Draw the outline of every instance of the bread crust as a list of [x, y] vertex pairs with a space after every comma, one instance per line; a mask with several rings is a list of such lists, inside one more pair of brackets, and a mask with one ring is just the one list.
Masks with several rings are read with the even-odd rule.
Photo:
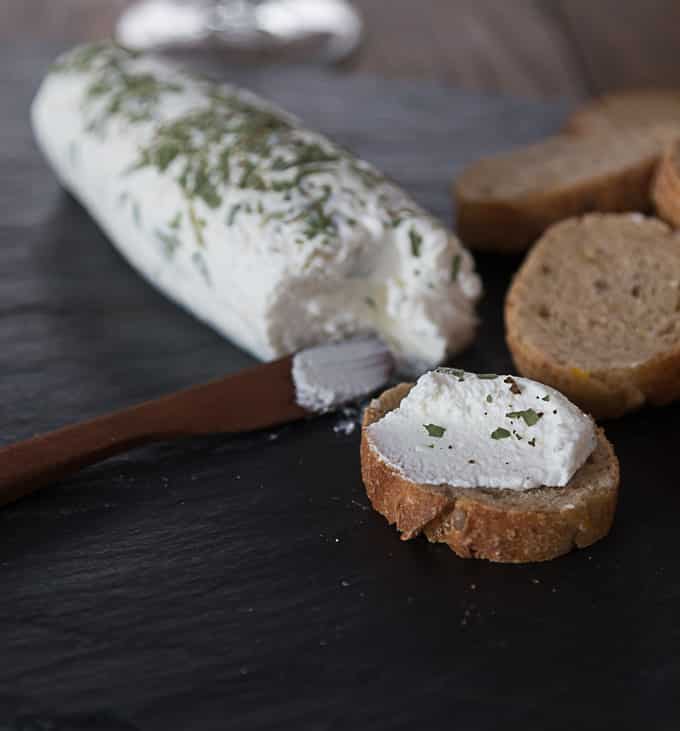
[[652, 188], [652, 196], [658, 215], [664, 220], [675, 228], [680, 228], [680, 171], [678, 167], [680, 160], [680, 140], [668, 146], [659, 164]]
[[548, 354], [539, 350], [523, 338], [520, 331], [514, 324], [513, 314], [515, 297], [509, 293], [506, 303], [506, 340], [517, 369], [523, 376], [549, 384], [561, 391], [571, 400], [599, 420], [613, 419], [640, 408], [647, 403], [657, 406], [661, 406], [680, 399], [680, 349], [676, 348], [666, 353], [658, 354], [647, 362], [631, 368], [613, 368], [606, 370], [591, 370], [586, 373], [575, 365], [560, 364]]
[[622, 128], [638, 128], [651, 124], [676, 122], [680, 125], [680, 90], [671, 88], [648, 88], [615, 92], [604, 95], [588, 102], [572, 113], [565, 124], [564, 131], [570, 134], [581, 135], [604, 134], [613, 132]]
[[411, 481], [383, 460], [371, 442], [367, 427], [398, 406], [413, 385], [402, 383], [385, 392], [367, 407], [363, 419], [361, 443], [361, 463], [364, 485], [373, 507], [401, 532], [404, 541], [423, 533], [429, 541], [445, 543], [461, 558], [481, 558], [496, 562], [517, 563], [546, 561], [567, 553], [576, 547], [587, 547], [608, 534], [614, 519], [619, 487], [619, 463], [602, 430], [598, 428], [598, 444], [592, 456], [565, 487], [519, 491], [418, 484]]
[[[584, 370], [579, 362], [562, 362], [529, 340], [527, 336], [527, 315], [522, 313], [526, 291], [531, 290], [532, 274], [543, 259], [545, 246], [556, 245], [560, 227], [573, 225], [574, 221], [566, 221], [551, 228], [530, 253], [514, 277], [506, 296], [504, 312], [507, 344], [518, 372], [527, 377], [552, 385], [598, 420], [616, 418], [640, 408], [646, 403], [661, 405], [680, 399], [680, 345], [658, 352], [650, 358], [629, 367], [613, 367]], [[648, 218], [643, 225], [654, 228], [654, 235], [669, 236], [671, 230], [659, 221]], [[581, 220], [597, 225], [598, 219], [604, 222], [615, 218], [594, 214]]]

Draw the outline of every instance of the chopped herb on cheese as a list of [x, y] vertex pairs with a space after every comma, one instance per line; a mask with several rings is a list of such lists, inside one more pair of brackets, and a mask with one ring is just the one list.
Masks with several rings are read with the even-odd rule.
[[409, 236], [411, 244], [411, 252], [414, 257], [419, 257], [421, 252], [422, 236], [414, 229], [416, 228], [411, 228], [409, 232]]
[[511, 436], [511, 432], [501, 427], [496, 428], [491, 434], [491, 438], [495, 440], [499, 440], [508, 438]]
[[515, 419], [520, 418], [524, 420], [527, 426], [534, 426], [544, 414], [541, 412], [537, 412], [530, 408], [522, 411], [518, 411], [508, 412], [505, 416], [511, 419]]
[[451, 282], [455, 282], [458, 276], [460, 270], [461, 260], [461, 254], [455, 254], [452, 259], [451, 271], [450, 275], [451, 279]]
[[429, 436], [437, 438], [441, 438], [444, 434], [446, 432], [446, 428], [440, 426], [435, 424], [424, 424], [423, 426], [426, 430]]

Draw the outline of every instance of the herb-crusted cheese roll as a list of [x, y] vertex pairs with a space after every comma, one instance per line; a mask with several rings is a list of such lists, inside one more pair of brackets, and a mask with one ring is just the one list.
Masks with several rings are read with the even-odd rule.
[[57, 60], [39, 90], [31, 112], [38, 142], [61, 180], [87, 208], [122, 253], [154, 285], [254, 355], [267, 360], [315, 343], [342, 338], [360, 332], [377, 332], [390, 344], [403, 366], [419, 368], [433, 365], [470, 343], [477, 323], [473, 308], [482, 288], [471, 257], [448, 230], [375, 169], [319, 134], [306, 129], [295, 118], [246, 91], [192, 77], [153, 58], [136, 55], [111, 43], [78, 47]]

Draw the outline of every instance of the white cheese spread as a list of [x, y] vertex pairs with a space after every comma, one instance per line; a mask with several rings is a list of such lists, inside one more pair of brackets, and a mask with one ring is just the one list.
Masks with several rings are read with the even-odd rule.
[[335, 343], [313, 347], [296, 354], [293, 359], [292, 371], [297, 403], [312, 412], [320, 413], [329, 411], [344, 403], [367, 395], [377, 390], [388, 381], [394, 367], [394, 361], [385, 345], [375, 338], [358, 338], [340, 343]]
[[36, 139], [62, 181], [86, 207], [125, 257], [154, 285], [235, 342], [262, 359], [272, 359], [308, 346], [364, 333], [378, 333], [407, 370], [430, 368], [472, 341], [477, 322], [474, 310], [481, 288], [472, 259], [453, 234], [371, 166], [320, 135], [304, 128], [297, 119], [246, 91], [192, 77], [160, 61], [107, 43], [78, 47], [58, 60], [41, 86], [31, 110]]
[[593, 420], [554, 389], [529, 379], [491, 374], [475, 374], [448, 368], [440, 368], [421, 377], [399, 406], [367, 428], [371, 443], [382, 459], [410, 480], [419, 483], [521, 490], [542, 486], [565, 486], [596, 447], [596, 434]]

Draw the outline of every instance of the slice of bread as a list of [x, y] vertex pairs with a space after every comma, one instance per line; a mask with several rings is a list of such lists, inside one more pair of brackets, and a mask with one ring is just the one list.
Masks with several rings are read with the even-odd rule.
[[462, 558], [482, 558], [497, 562], [512, 563], [544, 561], [558, 557], [577, 547], [586, 547], [607, 535], [613, 522], [619, 486], [619, 464], [612, 447], [600, 428], [596, 449], [565, 487], [541, 487], [522, 491], [484, 488], [463, 488], [452, 485], [418, 484], [408, 479], [385, 461], [372, 443], [367, 427], [398, 406], [411, 389], [413, 384], [399, 384], [371, 402], [364, 414], [361, 444], [362, 475], [368, 496], [374, 508], [402, 533], [402, 539], [407, 540], [423, 532], [430, 542], [444, 542]]
[[680, 398], [680, 238], [663, 222], [637, 214], [594, 214], [566, 221], [551, 227], [524, 260], [507, 293], [505, 308], [506, 339], [519, 373], [553, 386], [596, 418], [613, 418], [648, 403], [663, 404]]
[[661, 123], [676, 123], [680, 128], [680, 89], [641, 89], [612, 93], [588, 102], [570, 116], [565, 126], [566, 132], [583, 135], [604, 134], [617, 133], [624, 129], [638, 129]]
[[651, 208], [650, 188], [662, 145], [669, 135], [664, 127], [643, 133], [631, 132], [602, 136], [595, 135], [583, 138], [562, 135], [492, 158], [482, 159], [465, 169], [454, 184], [458, 234], [468, 247], [506, 252], [518, 252], [527, 249], [551, 224], [566, 218], [592, 211], [614, 212], [625, 211], [643, 211]]
[[676, 141], [668, 147], [658, 167], [653, 187], [653, 199], [658, 215], [675, 228], [680, 228], [680, 141]]

